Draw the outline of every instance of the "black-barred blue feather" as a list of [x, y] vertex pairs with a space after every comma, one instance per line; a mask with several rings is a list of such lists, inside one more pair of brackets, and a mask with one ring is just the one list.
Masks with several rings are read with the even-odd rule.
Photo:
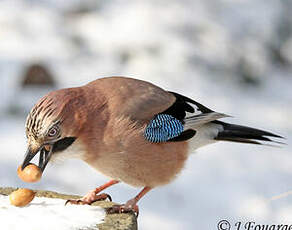
[[144, 137], [149, 141], [154, 143], [165, 142], [171, 139], [180, 135], [184, 130], [184, 128], [182, 122], [174, 117], [168, 114], [158, 114], [152, 119], [146, 128], [144, 133]]

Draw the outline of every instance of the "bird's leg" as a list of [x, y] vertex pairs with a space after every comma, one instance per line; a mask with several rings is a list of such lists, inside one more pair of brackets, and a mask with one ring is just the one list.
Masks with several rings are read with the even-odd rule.
[[87, 193], [82, 199], [82, 201], [89, 203], [92, 203], [98, 200], [105, 200], [107, 197], [110, 201], [112, 200], [110, 196], [109, 195], [104, 193], [97, 195], [99, 193], [105, 189], [115, 184], [119, 183], [119, 181], [117, 180], [112, 180], [102, 185]]
[[117, 180], [112, 180], [102, 185], [87, 193], [83, 198], [76, 200], [67, 200], [65, 204], [65, 205], [69, 203], [72, 204], [86, 204], [91, 205], [93, 202], [98, 201], [109, 199], [111, 201], [112, 201], [111, 196], [105, 193], [99, 194], [97, 193], [99, 193], [105, 189], [115, 184], [119, 183], [119, 181]]
[[125, 213], [134, 212], [138, 218], [139, 213], [139, 209], [137, 204], [140, 199], [153, 188], [147, 186], [143, 188], [143, 189], [138, 195], [126, 202], [126, 204], [120, 205], [115, 205], [111, 207], [106, 209], [106, 210], [108, 214], [121, 213]]

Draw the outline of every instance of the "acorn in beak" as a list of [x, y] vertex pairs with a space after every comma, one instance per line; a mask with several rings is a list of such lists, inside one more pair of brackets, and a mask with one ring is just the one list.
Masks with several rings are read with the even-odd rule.
[[29, 147], [28, 148], [24, 158], [24, 160], [21, 167], [22, 171], [27, 165], [29, 165], [31, 160], [39, 153], [39, 164], [38, 166], [41, 170], [43, 172], [50, 159], [52, 154], [53, 146], [52, 144], [46, 144], [35, 150], [34, 150]]

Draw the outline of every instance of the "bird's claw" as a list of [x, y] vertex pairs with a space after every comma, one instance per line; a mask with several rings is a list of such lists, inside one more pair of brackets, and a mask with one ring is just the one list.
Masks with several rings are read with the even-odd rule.
[[123, 205], [113, 205], [112, 207], [108, 208], [106, 208], [106, 212], [107, 214], [126, 213], [134, 213], [138, 218], [139, 213], [139, 209], [137, 205], [132, 206], [125, 204]]
[[95, 202], [98, 201], [103, 201], [107, 199], [111, 202], [112, 200], [111, 196], [105, 193], [101, 193], [103, 194], [96, 195], [93, 199], [86, 199], [86, 197], [82, 198], [83, 199], [71, 200], [67, 200], [65, 203], [66, 206], [69, 202], [69, 204], [80, 205], [90, 205]]
[[107, 199], [111, 202], [112, 202], [112, 199], [110, 195], [106, 193], [102, 193], [98, 195], [97, 195], [95, 200], [92, 202], [99, 201], [103, 201]]
[[76, 200], [68, 200], [65, 202], [65, 206], [69, 203], [70, 204], [79, 205], [83, 205], [88, 204], [88, 203], [80, 199]]

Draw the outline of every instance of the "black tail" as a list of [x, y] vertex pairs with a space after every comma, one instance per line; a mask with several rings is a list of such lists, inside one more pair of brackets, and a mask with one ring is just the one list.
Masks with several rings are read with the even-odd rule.
[[281, 136], [265, 131], [248, 127], [244, 126], [237, 125], [231, 124], [216, 120], [212, 122], [223, 126], [223, 130], [219, 132], [217, 137], [215, 139], [217, 140], [228, 141], [245, 143], [258, 144], [263, 144], [263, 143], [259, 141], [267, 142], [271, 142], [280, 144], [284, 144], [284, 143], [276, 141], [271, 140], [271, 139], [267, 137], [282, 138]]

